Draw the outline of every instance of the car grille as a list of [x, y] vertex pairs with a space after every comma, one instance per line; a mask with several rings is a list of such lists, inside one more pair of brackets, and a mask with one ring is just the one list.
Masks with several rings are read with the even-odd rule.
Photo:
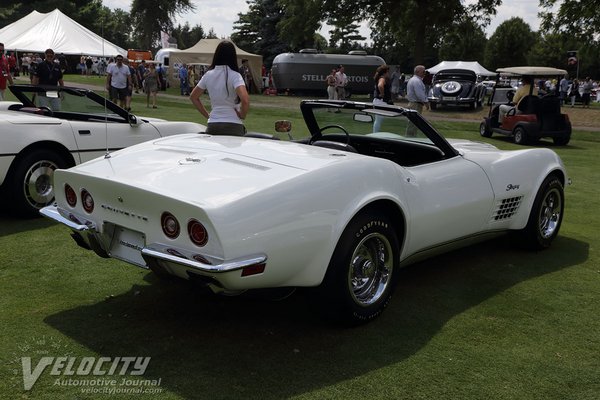
[[519, 196], [517, 197], [513, 197], [500, 200], [496, 203], [496, 206], [492, 215], [492, 220], [495, 221], [504, 220], [512, 217], [518, 210], [521, 204], [523, 196]]

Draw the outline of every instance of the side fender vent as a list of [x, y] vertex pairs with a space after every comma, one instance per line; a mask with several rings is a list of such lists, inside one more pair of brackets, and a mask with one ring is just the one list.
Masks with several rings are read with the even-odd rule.
[[512, 217], [518, 210], [521, 204], [523, 196], [520, 196], [503, 199], [498, 201], [492, 215], [492, 221], [498, 221], [508, 219]]

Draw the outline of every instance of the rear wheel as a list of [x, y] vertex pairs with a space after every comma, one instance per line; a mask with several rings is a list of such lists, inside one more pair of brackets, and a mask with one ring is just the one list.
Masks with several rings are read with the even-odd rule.
[[535, 198], [526, 227], [521, 230], [513, 232], [512, 236], [515, 243], [519, 246], [527, 249], [538, 250], [549, 247], [558, 234], [563, 219], [564, 201], [564, 192], [563, 187], [559, 179], [555, 176], [551, 175], [544, 180]]
[[553, 139], [553, 143], [556, 145], [562, 146], [567, 145], [570, 141], [570, 134], [562, 137], [554, 137]]
[[523, 127], [519, 126], [514, 129], [513, 134], [514, 138], [514, 142], [517, 144], [524, 145], [528, 143], [529, 139], [527, 133]]
[[365, 212], [354, 218], [347, 227], [339, 241], [330, 262], [324, 281], [316, 290], [314, 298], [320, 311], [330, 318], [348, 325], [356, 325], [370, 321], [382, 313], [390, 300], [398, 274], [399, 242], [392, 221], [385, 215], [378, 212]]
[[53, 177], [54, 171], [58, 168], [64, 168], [68, 167], [67, 162], [59, 155], [49, 150], [39, 149], [31, 152], [22, 157], [18, 160], [15, 168], [10, 178], [8, 190], [9, 195], [12, 199], [12, 205], [18, 214], [27, 217], [35, 217], [39, 216], [39, 210], [44, 207], [51, 204], [54, 200], [54, 192]]
[[480, 135], [483, 137], [491, 137], [493, 133], [489, 125], [489, 120], [485, 119], [480, 125]]

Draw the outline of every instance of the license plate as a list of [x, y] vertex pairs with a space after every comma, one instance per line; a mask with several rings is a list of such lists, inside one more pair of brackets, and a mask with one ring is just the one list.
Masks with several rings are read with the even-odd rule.
[[141, 251], [145, 245], [145, 237], [142, 233], [118, 226], [115, 226], [112, 242], [110, 248], [110, 255], [115, 258], [146, 268], [146, 263], [141, 255]]
[[454, 97], [448, 97], [444, 96], [443, 98], [442, 96], [442, 100], [449, 101], [454, 101], [457, 99]]

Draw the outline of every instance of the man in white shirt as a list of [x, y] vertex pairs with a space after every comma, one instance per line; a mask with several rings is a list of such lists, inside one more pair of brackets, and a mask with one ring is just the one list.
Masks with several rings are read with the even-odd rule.
[[115, 64], [110, 64], [107, 68], [107, 78], [106, 87], [109, 92], [111, 101], [117, 103], [117, 100], [122, 108], [126, 108], [126, 98], [128, 93], [128, 89], [132, 89], [132, 82], [129, 67], [123, 64], [123, 55], [117, 55]]
[[[423, 107], [429, 108], [426, 88], [423, 79], [425, 72], [425, 67], [422, 65], [417, 65], [414, 69], [414, 75], [409, 80], [407, 84], [407, 91], [408, 109], [416, 110], [419, 114], [422, 113]], [[417, 128], [411, 122], [407, 127], [407, 137], [415, 137], [417, 133]]]
[[343, 65], [339, 65], [338, 71], [335, 76], [336, 80], [336, 87], [337, 97], [340, 101], [346, 99], [346, 88], [348, 81], [347, 76], [344, 72], [344, 67]]

